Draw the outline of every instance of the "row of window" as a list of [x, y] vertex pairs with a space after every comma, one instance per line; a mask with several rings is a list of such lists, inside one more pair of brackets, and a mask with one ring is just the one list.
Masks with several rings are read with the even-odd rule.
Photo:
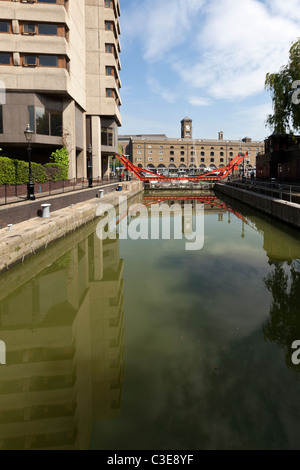
[[[36, 106], [28, 106], [28, 120], [30, 127], [34, 132], [35, 134], [42, 135], [48, 135], [62, 137], [62, 112], [60, 111], [45, 108]], [[0, 109], [0, 134], [3, 134], [3, 108], [1, 104]]]
[[[67, 68], [67, 59], [63, 56], [43, 54], [38, 55], [20, 54], [20, 65], [23, 66], [48, 67], [54, 67]], [[0, 65], [18, 65], [13, 63], [13, 57], [12, 53], [0, 53]]]
[[[41, 23], [21, 22], [19, 28], [19, 33], [25, 35], [43, 35], [50, 36], [48, 35], [63, 37], [67, 37], [67, 31], [66, 26], [62, 24], [48, 23]], [[7, 21], [1, 20], [0, 23], [0, 33], [12, 33], [12, 25], [11, 21]]]
[[[28, 3], [33, 4], [31, 3], [54, 4], [63, 5], [67, 6], [68, 2], [68, 0], [14, 0], [12, 1], [17, 1], [21, 3]], [[6, 0], [0, 0], [3, 1], [8, 1]]]
[[[215, 154], [214, 152], [210, 152], [210, 156], [213, 157], [215, 156]], [[138, 149], [137, 154], [141, 155], [143, 151], [139, 150]], [[180, 154], [182, 156], [186, 155], [185, 154], [185, 151], [181, 151]], [[224, 157], [224, 152], [220, 152], [220, 157]], [[233, 152], [229, 152], [229, 156], [232, 157], [233, 157]], [[153, 152], [152, 150], [148, 150], [148, 154], [152, 154]], [[165, 153], [163, 151], [159, 151], [160, 156], [161, 155]], [[201, 154], [201, 156], [205, 156], [205, 152], [202, 151]], [[195, 154], [195, 152], [193, 151], [191, 151], [191, 155], [194, 156]], [[170, 155], [174, 155], [174, 151], [170, 151]], [[250, 152], [249, 155], [251, 155]]]
[[[185, 162], [185, 158], [180, 158], [180, 162], [183, 163]], [[175, 159], [174, 158], [170, 158], [170, 162], [173, 163], [174, 163]], [[191, 158], [190, 161], [192, 163], [196, 162], [195, 161], [195, 158]], [[161, 157], [159, 159], [160, 162], [163, 162], [165, 158]], [[214, 163], [216, 159], [212, 158], [210, 160], [211, 163]], [[220, 158], [220, 163], [224, 163], [224, 158]], [[148, 157], [148, 161], [153, 161], [153, 159], [152, 157]], [[142, 158], [138, 156], [137, 161], [142, 161]], [[205, 159], [203, 158], [200, 159], [201, 162], [205, 162]]]
[[[182, 146], [179, 148], [183, 150], [186, 149], [186, 146]], [[142, 145], [137, 145], [137, 148], [140, 149], [142, 148]], [[159, 149], [163, 149], [165, 147], [161, 145], [160, 144]], [[170, 146], [170, 150], [175, 149], [175, 147], [174, 146]], [[148, 145], [148, 149], [152, 149], [152, 145]], [[229, 150], [232, 151], [235, 149], [232, 147], [230, 147]], [[244, 150], [241, 148], [239, 148], [238, 151], [241, 152]], [[224, 147], [220, 147], [220, 151], [224, 150]], [[215, 147], [211, 147], [210, 150], [215, 150]], [[201, 150], [205, 150], [205, 147], [201, 147]], [[194, 148], [192, 145], [191, 149], [194, 150]], [[248, 148], [248, 152], [249, 151], [252, 149]], [[259, 150], [257, 147], [257, 151]]]

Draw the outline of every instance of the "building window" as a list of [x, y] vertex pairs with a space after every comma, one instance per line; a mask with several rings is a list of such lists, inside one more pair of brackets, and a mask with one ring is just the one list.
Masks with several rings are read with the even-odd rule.
[[37, 64], [37, 57], [35, 56], [26, 55], [25, 57], [24, 55], [24, 65], [31, 66], [36, 66]]
[[106, 97], [114, 98], [115, 96], [115, 90], [110, 88], [107, 88], [106, 91]]
[[106, 66], [106, 75], [109, 76], [115, 76], [115, 68], [112, 66]]
[[140, 149], [141, 147], [141, 145], [139, 145], [136, 147]]
[[0, 33], [9, 33], [10, 27], [9, 29], [10, 23], [7, 21], [0, 21]]
[[205, 159], [203, 158], [201, 158], [201, 162], [205, 162]]
[[230, 156], [232, 157], [233, 156], [233, 152], [230, 152], [229, 155]]
[[35, 34], [36, 30], [36, 26], [35, 24], [25, 23], [23, 26], [23, 34]]
[[152, 154], [153, 153], [151, 149], [150, 151], [149, 149], [148, 154]]
[[220, 152], [220, 155], [221, 157], [224, 156], [224, 152]]
[[186, 152], [182, 151], [179, 153], [183, 156], [185, 153]]
[[45, 23], [42, 23], [38, 24], [38, 34], [41, 35], [52, 35], [57, 36], [58, 34], [58, 28], [56, 24]]
[[154, 159], [152, 157], [148, 157], [148, 161], [152, 161]]
[[40, 107], [36, 107], [35, 109], [36, 117], [36, 133], [42, 135], [49, 135], [49, 112], [44, 108]]
[[142, 161], [142, 159], [143, 158], [139, 157], [138, 156], [137, 161]]
[[57, 67], [58, 65], [58, 56], [54, 55], [39, 55], [39, 66], [50, 67]]
[[210, 152], [210, 155], [213, 156], [214, 156], [214, 152]]
[[195, 159], [193, 158], [191, 158], [191, 163], [194, 163]]
[[195, 154], [195, 152], [193, 151], [191, 151], [191, 155], [194, 156]]
[[37, 3], [47, 3], [56, 4], [57, 2], [57, 0], [37, 0]]
[[138, 149], [137, 154], [142, 154], [141, 150], [139, 150]]
[[112, 31], [113, 33], [114, 29], [114, 23], [111, 21], [105, 21], [105, 30], [108, 31]]
[[174, 163], [174, 158], [170, 158], [170, 162], [173, 163]]
[[205, 152], [202, 151], [201, 154], [201, 156], [205, 156]]
[[113, 10], [113, 0], [105, 0], [105, 7], [108, 8], [112, 8]]
[[[36, 129], [36, 134], [43, 135], [48, 135], [60, 137], [62, 136], [62, 112], [55, 110], [49, 110], [45, 108], [39, 107], [35, 107], [35, 126], [31, 127]], [[33, 107], [28, 107], [29, 113], [29, 120], [31, 126], [34, 120], [34, 111]]]
[[0, 55], [0, 65], [10, 65], [11, 61], [11, 54], [5, 53], [6, 52], [1, 52]]
[[106, 146], [110, 146], [111, 148], [114, 144], [114, 132], [112, 128], [101, 127], [101, 145]]
[[210, 161], [212, 164], [214, 162], [214, 158], [211, 158]]
[[170, 155], [174, 155], [174, 151], [170, 151]]
[[182, 158], [179, 160], [183, 163], [185, 160], [186, 159]]
[[220, 158], [220, 162], [223, 163], [224, 162], [224, 158]]
[[161, 157], [160, 156], [159, 161], [163, 162], [165, 160], [163, 159], [165, 158]]
[[115, 48], [113, 44], [105, 44], [105, 49], [106, 53], [110, 53], [114, 54], [115, 52]]
[[165, 153], [163, 151], [159, 151], [159, 154], [163, 155]]
[[149, 147], [147, 148], [152, 149], [152, 146], [150, 145], [147, 146]]
[[50, 135], [55, 136], [61, 137], [62, 135], [62, 114], [60, 111], [50, 110]]

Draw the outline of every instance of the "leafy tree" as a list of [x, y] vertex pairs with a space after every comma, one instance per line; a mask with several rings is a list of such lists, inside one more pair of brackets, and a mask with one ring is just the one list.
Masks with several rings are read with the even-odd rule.
[[272, 295], [272, 302], [270, 308], [270, 317], [264, 324], [263, 329], [264, 339], [276, 343], [278, 347], [284, 350], [286, 362], [287, 366], [299, 372], [299, 367], [294, 365], [291, 360], [293, 352], [292, 347], [293, 342], [300, 339], [300, 310], [299, 303], [300, 281], [300, 272], [299, 267], [296, 262], [291, 264], [289, 274], [280, 263], [275, 263], [275, 268], [264, 280], [266, 287]]
[[65, 147], [61, 147], [63, 148], [58, 149], [54, 152], [52, 152], [50, 159], [51, 163], [44, 166], [50, 168], [50, 167], [54, 168], [58, 168], [60, 170], [60, 174], [59, 178], [55, 178], [58, 179], [67, 180], [68, 178], [69, 166], [69, 155], [68, 151]]
[[265, 88], [271, 92], [273, 104], [273, 114], [268, 116], [266, 123], [271, 128], [279, 135], [284, 135], [300, 129], [300, 89], [298, 88], [300, 85], [300, 38], [291, 47], [289, 53], [289, 61], [287, 65], [282, 67], [278, 73], [269, 73], [266, 75]]

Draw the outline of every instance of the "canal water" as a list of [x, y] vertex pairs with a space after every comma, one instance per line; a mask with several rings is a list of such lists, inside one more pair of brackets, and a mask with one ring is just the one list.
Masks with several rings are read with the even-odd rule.
[[[118, 227], [121, 221], [140, 227], [153, 223], [141, 206], [147, 207], [148, 214], [157, 203], [172, 208], [187, 205], [194, 210], [194, 220], [175, 213], [169, 220], [177, 228], [171, 230], [171, 239], [112, 239], [99, 240], [99, 219], [85, 226], [0, 276], [0, 340], [6, 344], [6, 364], [0, 365], [0, 449], [97, 449], [120, 450], [158, 449], [162, 450], [233, 449], [300, 449], [300, 366], [292, 344], [300, 338], [300, 248], [299, 233], [231, 200], [211, 194], [203, 198], [140, 196], [128, 202], [129, 218], [120, 213], [116, 218]], [[194, 229], [204, 233], [204, 246], [196, 250], [187, 250], [186, 239]], [[182, 238], [172, 236], [182, 224]], [[161, 224], [168, 219], [167, 211], [159, 219]], [[142, 212], [134, 213], [138, 206]]]

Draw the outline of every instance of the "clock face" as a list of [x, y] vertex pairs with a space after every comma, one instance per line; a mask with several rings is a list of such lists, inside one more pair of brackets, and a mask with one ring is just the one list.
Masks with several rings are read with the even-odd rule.
[[190, 125], [186, 125], [186, 130], [189, 131], [190, 131]]

